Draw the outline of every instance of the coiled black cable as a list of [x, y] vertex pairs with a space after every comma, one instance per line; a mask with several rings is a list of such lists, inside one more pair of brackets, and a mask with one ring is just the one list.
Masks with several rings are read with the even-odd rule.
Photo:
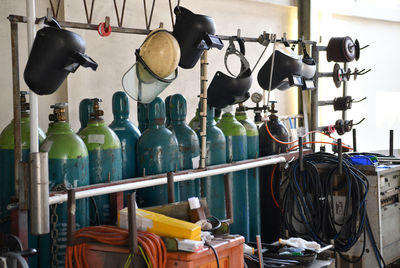
[[[289, 166], [287, 179], [283, 181], [284, 191], [282, 203], [284, 223], [291, 236], [297, 236], [313, 240], [323, 245], [329, 245], [333, 239], [335, 249], [342, 257], [342, 253], [348, 251], [358, 240], [363, 233], [365, 238], [366, 209], [365, 201], [368, 190], [368, 181], [364, 175], [345, 159], [342, 162], [342, 175], [338, 177], [339, 163], [338, 157], [332, 154], [320, 152], [304, 156], [304, 171], [300, 172], [300, 167], [299, 160], [292, 161]], [[337, 213], [334, 200], [339, 193], [344, 197], [341, 216]], [[320, 164], [328, 164], [323, 166], [327, 170], [322, 177], [319, 173], [317, 167]], [[352, 261], [358, 261], [362, 258], [365, 248], [365, 243], [360, 256]]]

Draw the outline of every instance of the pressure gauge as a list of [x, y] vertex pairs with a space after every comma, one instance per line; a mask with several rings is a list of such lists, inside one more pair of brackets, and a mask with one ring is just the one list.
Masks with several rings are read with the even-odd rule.
[[262, 101], [262, 95], [259, 93], [253, 93], [251, 96], [251, 100], [255, 103], [257, 104], [258, 103]]

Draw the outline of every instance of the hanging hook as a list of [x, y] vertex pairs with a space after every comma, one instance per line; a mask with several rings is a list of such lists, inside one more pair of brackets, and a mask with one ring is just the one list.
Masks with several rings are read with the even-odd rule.
[[357, 123], [353, 123], [352, 126], [358, 125], [362, 123], [365, 119], [364, 117], [363, 119], [362, 119]]
[[370, 46], [368, 45], [365, 46], [359, 49], [362, 50], [366, 48]]
[[353, 98], [352, 102], [354, 103], [358, 103], [363, 101], [368, 98], [366, 97], [362, 98], [362, 99], [355, 101]]

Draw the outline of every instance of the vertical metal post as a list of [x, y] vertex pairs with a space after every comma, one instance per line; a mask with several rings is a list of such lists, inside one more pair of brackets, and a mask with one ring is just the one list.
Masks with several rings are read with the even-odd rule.
[[[130, 254], [134, 254], [137, 252], [138, 246], [137, 234], [136, 215], [136, 192], [133, 192], [132, 194], [128, 196], [128, 228], [129, 242], [129, 246]], [[132, 268], [134, 262], [132, 260]]]
[[299, 149], [299, 160], [300, 172], [303, 172], [304, 170], [304, 165], [303, 148], [303, 139], [301, 135], [298, 139]]
[[[316, 74], [314, 78], [315, 89], [311, 91], [311, 116], [310, 114], [311, 120], [311, 125], [310, 130], [314, 130], [318, 129], [318, 85], [319, 78], [318, 80], [319, 64], [319, 51], [317, 45], [313, 45], [312, 48], [312, 58], [315, 60], [316, 64]], [[313, 133], [312, 136], [312, 140], [315, 141], [315, 133]], [[313, 150], [315, 150], [315, 144], [312, 145]]]
[[207, 61], [208, 52], [209, 51], [205, 50], [202, 55], [201, 58], [201, 64], [200, 69], [201, 77], [201, 81], [200, 90], [201, 88], [200, 97], [201, 104], [200, 115], [200, 123], [201, 149], [200, 168], [205, 168], [206, 166], [206, 159], [207, 155], [206, 148], [206, 133], [207, 111], [207, 85], [208, 79], [207, 75], [208, 65], [208, 59]]
[[118, 212], [123, 208], [124, 204], [124, 200], [123, 192], [116, 192], [118, 193], [113, 193], [109, 195], [110, 203], [110, 222], [113, 223], [117, 222], [118, 218]]
[[342, 141], [340, 137], [337, 141], [338, 148], [338, 152], [339, 168], [339, 175], [342, 175], [343, 173], [343, 158], [342, 145]]
[[357, 146], [356, 133], [356, 129], [354, 129], [352, 130], [353, 146], [353, 152], [357, 152]]
[[389, 156], [394, 156], [394, 150], [393, 146], [394, 148], [393, 138], [394, 134], [394, 130], [390, 130], [389, 145]]
[[67, 205], [68, 209], [67, 222], [67, 246], [72, 246], [73, 244], [74, 235], [76, 228], [76, 206], [75, 189], [69, 189], [68, 192], [68, 198]]
[[[347, 95], [347, 83], [349, 83], [345, 80], [343, 80], [343, 97], [346, 97]], [[345, 120], [347, 119], [347, 111], [345, 110], [343, 111], [342, 112], [342, 119]], [[348, 68], [348, 62], [347, 64], [345, 61], [343, 69], [345, 73], [346, 72]]]
[[175, 192], [174, 181], [174, 177], [172, 172], [168, 172], [167, 174], [167, 178], [168, 194], [168, 203], [174, 203], [175, 201]]
[[225, 200], [226, 214], [227, 220], [228, 218], [231, 225], [234, 221], [233, 205], [232, 198], [232, 185], [231, 174], [233, 173], [227, 173], [225, 174], [224, 175], [224, 180]]

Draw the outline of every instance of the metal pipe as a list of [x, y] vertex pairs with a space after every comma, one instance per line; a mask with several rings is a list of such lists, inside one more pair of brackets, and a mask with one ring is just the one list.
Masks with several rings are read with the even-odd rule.
[[333, 77], [334, 73], [332, 72], [317, 72], [317, 77], [321, 78], [326, 77]]
[[22, 160], [21, 132], [21, 119], [20, 94], [19, 71], [19, 61], [18, 38], [18, 24], [13, 19], [9, 18], [10, 22], [11, 30], [11, 41], [12, 63], [12, 69], [13, 91], [13, 105], [14, 127], [14, 176], [15, 194], [18, 198], [19, 194], [19, 184], [20, 180], [19, 171], [19, 165]]
[[[39, 235], [46, 234], [50, 232], [49, 218], [49, 188], [48, 165], [48, 156], [47, 152], [38, 152], [30, 154], [31, 165], [30, 202], [30, 219], [31, 233], [34, 235]], [[64, 198], [64, 202], [67, 201], [67, 196], [65, 193]]]
[[343, 173], [343, 158], [342, 145], [342, 141], [340, 137], [337, 141], [338, 149], [339, 171], [339, 175], [342, 175]]
[[353, 152], [357, 152], [357, 145], [356, 134], [356, 130], [354, 127], [352, 131], [353, 145]]
[[228, 220], [229, 218], [229, 223], [232, 224], [233, 224], [234, 220], [232, 196], [232, 181], [231, 177], [232, 173], [227, 173], [225, 174], [224, 175], [224, 186], [225, 196], [226, 216]]
[[327, 101], [318, 101], [318, 106], [320, 106], [333, 105], [334, 104], [333, 100], [329, 100]]
[[299, 151], [299, 157], [300, 171], [303, 172], [304, 170], [304, 165], [303, 148], [303, 137], [301, 136], [300, 135], [298, 139]]
[[261, 240], [261, 236], [260, 235], [256, 235], [257, 248], [259, 260], [259, 268], [263, 268], [264, 267], [263, 256]]
[[[314, 77], [314, 81], [315, 89], [311, 91], [311, 105], [310, 103], [311, 109], [310, 113], [311, 121], [311, 127], [310, 125], [311, 130], [317, 130], [318, 126], [318, 85], [318, 77]], [[316, 71], [318, 74], [319, 68], [319, 52], [321, 47], [316, 46], [318, 45], [313, 45], [312, 48], [312, 57], [316, 63]], [[315, 141], [315, 133], [313, 133], [311, 137], [312, 141]], [[315, 144], [313, 144], [311, 149], [315, 150]]]
[[67, 228], [67, 245], [72, 247], [73, 243], [74, 235], [76, 228], [76, 204], [75, 193], [75, 189], [71, 188], [73, 189], [69, 189], [67, 194], [68, 196], [67, 206], [68, 208], [67, 223], [68, 221]]
[[201, 74], [200, 95], [200, 99], [201, 103], [200, 110], [200, 122], [201, 126], [200, 130], [201, 144], [200, 168], [206, 168], [206, 159], [207, 155], [206, 146], [206, 141], [207, 107], [207, 85], [208, 79], [207, 75], [208, 67], [208, 62], [207, 60], [208, 52], [206, 49], [201, 56], [200, 76]]
[[390, 134], [389, 147], [389, 156], [394, 156], [394, 149], [393, 151], [394, 147], [393, 149], [394, 145], [393, 142], [394, 130], [390, 130]]
[[[263, 158], [252, 161], [243, 161], [246, 163], [237, 163], [224, 167], [202, 171], [195, 172], [174, 176], [174, 182], [178, 182], [197, 179], [199, 178], [213, 176], [252, 168], [286, 162], [286, 158], [282, 156], [264, 159]], [[80, 199], [90, 197], [131, 190], [166, 184], [167, 182], [167, 177], [163, 174], [160, 178], [137, 181], [138, 177], [130, 182], [121, 181], [120, 184], [110, 185], [104, 186], [100, 188], [80, 190], [76, 187], [76, 199]], [[60, 203], [67, 201], [67, 194], [55, 194], [54, 196], [50, 196], [49, 201], [49, 205]]]
[[167, 174], [168, 198], [168, 203], [174, 203], [175, 201], [175, 192], [174, 181], [174, 177], [173, 172], [168, 172]]
[[[345, 97], [347, 96], [347, 86], [348, 80], [347, 82], [345, 78], [342, 82], [343, 84], [343, 92], [342, 96]], [[345, 110], [343, 111], [342, 112], [342, 119], [345, 120], [347, 119], [347, 111]], [[346, 72], [348, 67], [348, 63], [346, 61], [344, 64], [343, 70], [344, 68], [344, 72]]]
[[[137, 234], [136, 213], [136, 192], [134, 192], [130, 195], [128, 195], [128, 224], [129, 246], [130, 254], [134, 254], [137, 252], [138, 246]], [[133, 260], [132, 262], [132, 268], [133, 266]]]

